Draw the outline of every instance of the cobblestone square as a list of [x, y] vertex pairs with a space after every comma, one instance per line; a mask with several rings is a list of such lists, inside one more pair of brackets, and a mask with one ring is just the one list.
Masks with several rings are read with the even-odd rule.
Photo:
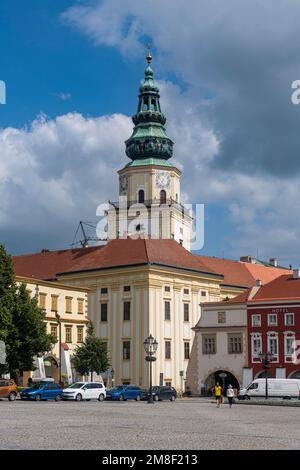
[[182, 450], [227, 449], [300, 449], [300, 409], [291, 407], [255, 406], [244, 406], [236, 405], [231, 409], [225, 404], [218, 409], [210, 399], [196, 399], [178, 400], [174, 403], [161, 402], [150, 405], [144, 402], [79, 402], [22, 402], [18, 400], [13, 403], [0, 400], [0, 449], [102, 449], [106, 450], [125, 449], [163, 450], [167, 449]]

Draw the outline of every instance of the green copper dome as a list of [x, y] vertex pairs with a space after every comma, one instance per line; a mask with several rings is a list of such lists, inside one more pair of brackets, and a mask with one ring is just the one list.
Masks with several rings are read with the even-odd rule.
[[150, 65], [152, 58], [149, 52], [147, 58], [148, 65], [145, 71], [145, 76], [144, 81], [140, 88], [139, 100], [137, 112], [132, 118], [135, 127], [131, 136], [125, 143], [127, 156], [134, 161], [147, 159], [155, 162], [155, 159], [163, 160], [167, 160], [172, 157], [173, 149], [173, 142], [168, 138], [164, 127], [166, 120], [165, 116], [161, 111], [159, 99], [159, 90], [153, 79], [153, 71]]

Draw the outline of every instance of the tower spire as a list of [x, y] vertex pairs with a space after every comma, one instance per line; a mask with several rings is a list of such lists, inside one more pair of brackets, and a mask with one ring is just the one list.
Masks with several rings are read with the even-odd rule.
[[132, 160], [143, 160], [151, 158], [152, 162], [157, 159], [161, 162], [168, 160], [172, 157], [173, 149], [173, 142], [168, 137], [164, 126], [166, 122], [166, 118], [161, 111], [159, 89], [155, 83], [153, 77], [153, 71], [150, 65], [152, 61], [151, 49], [151, 45], [147, 44], [148, 52], [146, 57], [147, 65], [145, 71], [144, 80], [139, 90], [140, 91], [137, 112], [132, 118], [134, 125], [133, 133], [129, 139], [125, 142], [126, 146], [126, 154]]
[[148, 43], [147, 47], [148, 51], [148, 53], [146, 57], [146, 59], [149, 66], [151, 62], [152, 62], [151, 49], [151, 43]]

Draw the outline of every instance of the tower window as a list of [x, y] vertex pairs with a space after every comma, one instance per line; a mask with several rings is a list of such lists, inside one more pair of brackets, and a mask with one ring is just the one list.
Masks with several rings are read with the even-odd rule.
[[147, 110], [145, 111], [149, 110], [149, 99], [146, 98], [143, 103], [143, 110]]
[[161, 190], [160, 193], [160, 204], [166, 204], [166, 192], [165, 190]]
[[140, 203], [144, 203], [145, 199], [144, 192], [145, 191], [141, 189], [140, 191], [139, 189], [138, 196], [138, 202]]

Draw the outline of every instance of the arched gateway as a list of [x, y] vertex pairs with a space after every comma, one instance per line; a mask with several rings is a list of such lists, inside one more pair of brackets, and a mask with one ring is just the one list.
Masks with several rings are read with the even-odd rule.
[[239, 383], [236, 377], [230, 372], [226, 370], [217, 370], [209, 375], [206, 379], [204, 383], [204, 390], [202, 390], [202, 394], [206, 395], [210, 395], [212, 392], [213, 387], [214, 387], [217, 382], [222, 386], [223, 390], [226, 390], [229, 384], [232, 385], [233, 389], [239, 389], [240, 387]]

